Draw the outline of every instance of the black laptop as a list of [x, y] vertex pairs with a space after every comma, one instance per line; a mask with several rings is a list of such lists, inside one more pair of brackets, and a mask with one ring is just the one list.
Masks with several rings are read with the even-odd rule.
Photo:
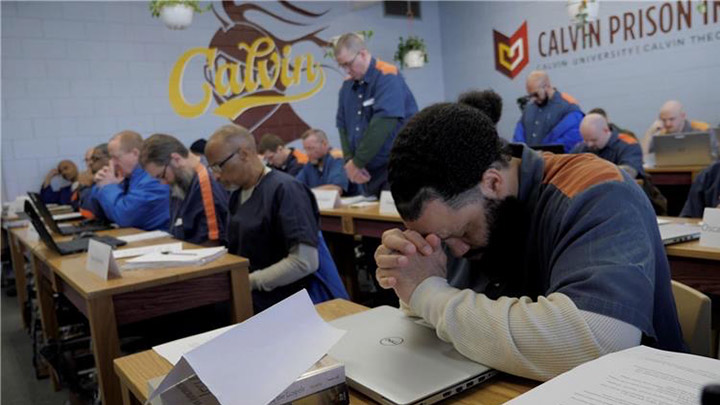
[[88, 248], [89, 240], [94, 239], [110, 245], [114, 248], [127, 244], [127, 242], [108, 236], [95, 236], [63, 242], [55, 242], [49, 232], [45, 227], [40, 217], [30, 202], [26, 200], [24, 208], [25, 212], [29, 217], [33, 226], [35, 228], [44, 244], [58, 253], [62, 255], [67, 255], [77, 253], [86, 252]]
[[40, 215], [53, 232], [62, 235], [72, 235], [83, 232], [91, 232], [112, 229], [112, 227], [108, 224], [100, 223], [73, 225], [62, 225], [61, 227], [53, 217], [50, 211], [42, 200], [39, 194], [35, 192], [28, 192], [28, 195], [37, 209]]

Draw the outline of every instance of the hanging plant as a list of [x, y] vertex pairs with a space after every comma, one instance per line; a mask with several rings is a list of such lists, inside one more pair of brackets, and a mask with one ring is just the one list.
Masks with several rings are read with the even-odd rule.
[[[334, 49], [335, 45], [339, 39], [340, 35], [329, 38], [330, 46], [326, 47], [325, 50], [324, 57], [327, 58], [334, 59]], [[356, 31], [355, 34], [359, 35], [363, 40], [366, 44], [372, 37], [374, 33], [372, 30], [363, 30], [361, 31]]]
[[210, 10], [211, 4], [206, 7], [201, 7], [198, 0], [151, 0], [149, 4], [149, 8], [153, 17], [160, 18], [169, 29], [182, 29], [186, 28], [191, 24], [194, 13], [200, 14], [206, 11]]
[[597, 19], [599, 8], [599, 0], [568, 0], [567, 6], [567, 10], [571, 20], [574, 23], [578, 26], [582, 26]]
[[410, 36], [405, 40], [400, 36], [398, 47], [394, 56], [394, 60], [398, 62], [402, 68], [417, 68], [421, 67], [428, 62], [428, 56], [426, 46], [423, 39], [417, 36]]

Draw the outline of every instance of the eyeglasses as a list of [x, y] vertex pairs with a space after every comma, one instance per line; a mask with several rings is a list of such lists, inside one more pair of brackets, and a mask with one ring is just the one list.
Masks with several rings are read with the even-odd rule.
[[239, 149], [232, 153], [226, 158], [220, 162], [209, 166], [212, 172], [216, 173], [216, 174], [221, 172], [223, 167], [233, 156], [239, 152]]
[[357, 52], [352, 59], [348, 62], [342, 63], [338, 63], [339, 67], [343, 69], [350, 69], [350, 68], [359, 54], [359, 52]]

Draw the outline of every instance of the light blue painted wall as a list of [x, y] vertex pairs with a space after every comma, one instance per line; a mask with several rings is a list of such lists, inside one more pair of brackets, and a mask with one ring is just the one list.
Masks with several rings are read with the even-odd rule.
[[[211, 12], [196, 16], [193, 24], [185, 31], [169, 31], [159, 20], [151, 18], [146, 1], [20, 2], [3, 1], [1, 5], [2, 17], [2, 200], [7, 201], [26, 191], [38, 189], [46, 173], [62, 159], [71, 159], [84, 168], [82, 157], [88, 147], [107, 141], [112, 134], [124, 129], [133, 129], [145, 136], [158, 132], [172, 134], [188, 144], [198, 138], [207, 136], [229, 120], [212, 114], [214, 102], [203, 116], [191, 119], [179, 117], [168, 103], [168, 80], [172, 67], [183, 52], [194, 47], [206, 47], [221, 24]], [[423, 3], [422, 20], [416, 20], [410, 25], [407, 20], [383, 16], [382, 3], [373, 1], [297, 3], [314, 12], [330, 11], [320, 19], [300, 18], [309, 26], [295, 27], [252, 12], [248, 16], [281, 38], [295, 38], [322, 27], [328, 28], [319, 35], [324, 39], [350, 31], [373, 29], [375, 34], [368, 44], [373, 54], [383, 60], [392, 61], [399, 36], [419, 35], [425, 38], [432, 59], [424, 69], [403, 72], [421, 107], [442, 99], [445, 93], [443, 80], [438, 3]], [[310, 126], [325, 129], [333, 146], [340, 146], [335, 124], [336, 98], [344, 76], [328, 69], [328, 79], [323, 89], [311, 99], [295, 104], [296, 111]], [[183, 90], [189, 100], [199, 101], [203, 79], [201, 62], [196, 58], [185, 71]], [[314, 45], [303, 44], [293, 48], [293, 54], [308, 52], [335, 68], [334, 60], [322, 58], [324, 51]], [[288, 18], [292, 14], [275, 2], [263, 2], [262, 7]]]
[[[443, 68], [446, 98], [453, 99], [468, 88], [494, 88], [504, 99], [503, 117], [498, 126], [502, 137], [510, 138], [520, 114], [514, 100], [525, 93], [525, 80], [528, 73], [542, 63], [567, 61], [569, 66], [547, 70], [553, 83], [559, 89], [576, 97], [585, 111], [598, 106], [605, 108], [612, 121], [635, 132], [641, 137], [654, 120], [662, 103], [669, 99], [679, 99], [685, 106], [689, 117], [720, 125], [720, 23], [704, 25], [697, 10], [693, 9], [693, 28], [626, 42], [618, 41], [611, 45], [606, 37], [601, 38], [602, 46], [557, 57], [540, 58], [537, 41], [540, 32], [570, 25], [564, 2], [512, 2], [440, 2]], [[496, 72], [493, 48], [493, 28], [509, 37], [523, 22], [527, 20], [530, 54], [530, 63], [514, 81]], [[637, 46], [642, 48], [662, 45], [679, 40], [685, 40], [685, 45], [587, 64], [573, 66], [572, 61], [578, 57]], [[623, 17], [624, 13], [662, 5], [658, 2], [616, 2], [600, 1], [599, 19], [605, 26], [610, 15]], [[700, 43], [691, 39], [693, 35], [710, 35], [711, 40]]]

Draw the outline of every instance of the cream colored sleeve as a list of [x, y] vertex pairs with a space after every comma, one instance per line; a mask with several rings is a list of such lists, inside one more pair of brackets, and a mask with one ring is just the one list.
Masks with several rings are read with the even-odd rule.
[[256, 270], [249, 274], [250, 283], [253, 290], [270, 291], [278, 287], [290, 284], [316, 271], [319, 266], [318, 251], [315, 247], [305, 244], [299, 244], [292, 247], [287, 257], [274, 264], [263, 269]]
[[468, 289], [460, 290], [450, 286], [444, 278], [432, 277], [422, 282], [412, 295], [410, 302], [410, 312], [417, 314], [436, 328], [437, 335], [442, 339], [453, 344], [458, 351], [470, 359], [507, 373], [542, 381], [550, 379], [583, 363], [597, 358], [607, 353], [638, 345], [641, 338], [641, 331], [634, 326], [607, 316], [579, 310], [568, 296], [560, 293], [553, 293], [534, 302], [528, 297], [516, 298], [503, 297], [494, 300]]

